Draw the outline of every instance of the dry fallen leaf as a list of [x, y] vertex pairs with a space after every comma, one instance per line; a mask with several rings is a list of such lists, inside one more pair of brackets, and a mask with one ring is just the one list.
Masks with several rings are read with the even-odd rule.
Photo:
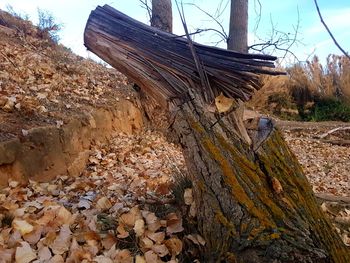
[[179, 218], [176, 213], [171, 213], [167, 215], [167, 226], [166, 231], [168, 235], [170, 235], [174, 233], [178, 233], [183, 231], [184, 229], [182, 225], [182, 218]]
[[63, 225], [58, 235], [51, 245], [50, 243], [49, 247], [53, 250], [51, 251], [56, 255], [61, 255], [67, 251], [69, 250], [71, 238], [72, 238], [72, 234], [70, 230], [69, 225]]
[[152, 250], [160, 257], [163, 257], [169, 254], [169, 251], [167, 247], [163, 244], [160, 245], [156, 244], [152, 246]]
[[61, 206], [57, 211], [56, 214], [57, 212], [55, 220], [59, 225], [67, 224], [70, 224], [72, 220], [72, 216], [71, 212], [68, 211], [65, 207]]
[[39, 225], [36, 225], [30, 233], [23, 235], [23, 239], [29, 243], [29, 244], [34, 245], [40, 240], [43, 229], [43, 227]]
[[190, 205], [192, 204], [194, 200], [193, 199], [192, 189], [190, 188], [186, 188], [184, 192], [184, 201], [186, 205]]
[[29, 233], [33, 231], [34, 227], [26, 221], [24, 220], [14, 219], [12, 223], [12, 227], [20, 232], [22, 236]]
[[123, 224], [119, 224], [117, 228], [117, 232], [120, 233], [116, 236], [119, 238], [123, 239], [128, 237], [129, 236], [129, 232], [125, 230], [125, 226]]
[[44, 262], [50, 259], [52, 256], [50, 249], [47, 247], [46, 246], [42, 247], [42, 248], [38, 250], [38, 259], [43, 262]]
[[28, 263], [37, 258], [37, 256], [36, 254], [27, 242], [20, 242], [21, 246], [16, 249], [15, 257], [16, 263]]
[[158, 219], [154, 213], [147, 211], [143, 210], [142, 213], [142, 214], [146, 222], [147, 226], [148, 229], [153, 232], [157, 231], [161, 226], [160, 220]]
[[137, 219], [135, 222], [134, 229], [136, 236], [139, 237], [143, 235], [145, 231], [145, 223], [143, 219]]
[[160, 244], [164, 241], [165, 237], [165, 233], [164, 232], [160, 232], [152, 233], [154, 232], [149, 232], [146, 234], [148, 238], [149, 238], [158, 244]]
[[146, 263], [146, 259], [144, 257], [140, 255], [136, 255], [135, 259], [135, 263]]
[[7, 249], [0, 247], [0, 257], [1, 261], [5, 263], [9, 263], [13, 261], [13, 258], [15, 253], [15, 249]]
[[99, 263], [113, 263], [113, 260], [107, 257], [101, 255], [96, 257], [93, 259], [94, 262]]
[[124, 249], [119, 251], [118, 251], [114, 259], [115, 259], [116, 262], [125, 263], [133, 263], [133, 256], [132, 256], [130, 251], [126, 249]]
[[227, 111], [230, 110], [234, 103], [234, 100], [230, 98], [225, 97], [222, 92], [220, 95], [215, 98], [215, 104], [217, 109], [219, 113], [222, 113]]
[[152, 250], [150, 250], [148, 251], [144, 254], [146, 262], [149, 263], [151, 263], [158, 262], [158, 258], [159, 259], [157, 254]]
[[272, 187], [274, 191], [278, 194], [282, 193], [283, 192], [283, 188], [280, 182], [276, 177], [272, 177]]
[[179, 255], [181, 253], [183, 246], [182, 241], [176, 237], [173, 237], [165, 241], [165, 244], [172, 255], [175, 256]]
[[100, 198], [97, 202], [97, 208], [103, 211], [105, 210], [109, 210], [112, 206], [112, 205], [108, 198], [107, 197], [104, 197]]

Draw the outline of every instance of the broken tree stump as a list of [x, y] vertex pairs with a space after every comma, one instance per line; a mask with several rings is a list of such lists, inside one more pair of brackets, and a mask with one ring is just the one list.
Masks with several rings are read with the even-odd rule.
[[217, 96], [222, 95], [235, 101], [240, 100], [247, 101], [260, 85], [258, 80], [259, 74], [282, 74], [273, 70], [275, 57], [256, 54], [244, 54], [198, 44], [192, 43], [197, 60], [194, 59], [188, 40], [143, 24], [106, 5], [98, 8], [91, 13], [86, 26], [84, 37], [86, 47], [130, 78], [148, 94], [154, 98], [168, 112], [171, 125], [169, 131], [173, 138], [181, 145], [194, 187], [194, 194], [197, 210], [199, 230], [207, 242], [206, 247], [205, 262], [350, 262], [349, 251], [342, 242], [334, 229], [317, 204], [314, 194], [298, 162], [285, 143], [280, 133], [270, 121], [264, 119], [258, 120], [256, 130], [251, 129], [253, 144], [247, 143], [241, 135], [235, 119], [230, 117], [229, 112], [220, 113], [213, 111], [213, 105]]

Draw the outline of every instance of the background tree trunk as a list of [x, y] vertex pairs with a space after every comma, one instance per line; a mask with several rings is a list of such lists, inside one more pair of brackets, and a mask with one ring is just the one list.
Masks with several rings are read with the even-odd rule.
[[248, 0], [231, 0], [230, 16], [229, 37], [227, 44], [228, 49], [244, 53], [248, 52], [247, 36], [248, 26]]
[[[248, 51], [247, 39], [248, 25], [248, 0], [231, 0], [230, 15], [229, 33], [229, 37], [227, 43], [227, 49], [243, 53], [247, 53]], [[236, 122], [236, 126], [239, 131], [241, 138], [245, 140], [249, 144], [251, 144], [251, 140], [246, 131], [243, 121], [243, 117], [245, 106], [243, 102], [239, 100], [237, 109], [231, 114], [231, 118]]]
[[152, 9], [151, 26], [152, 26], [167, 32], [172, 32], [172, 23], [173, 25], [172, 18], [172, 5], [171, 0], [152, 0]]

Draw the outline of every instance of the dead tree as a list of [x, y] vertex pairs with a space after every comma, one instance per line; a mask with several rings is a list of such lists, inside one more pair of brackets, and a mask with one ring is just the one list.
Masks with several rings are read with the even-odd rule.
[[204, 262], [350, 262], [349, 252], [340, 239], [329, 221], [318, 207], [314, 194], [295, 157], [285, 143], [280, 133], [269, 119], [262, 118], [250, 124], [250, 134], [253, 142], [250, 146], [243, 140], [236, 123], [224, 113], [212, 112], [211, 103], [222, 94], [234, 101], [239, 99], [245, 101], [249, 100], [254, 90], [259, 88], [258, 74], [280, 74], [272, 70], [274, 57], [270, 56], [246, 54], [190, 43], [185, 39], [143, 24], [106, 5], [95, 10], [91, 13], [85, 29], [84, 38], [86, 47], [133, 80], [148, 94], [157, 100], [164, 109], [169, 111], [170, 127], [173, 136], [181, 145], [194, 187], [199, 230], [207, 242]]

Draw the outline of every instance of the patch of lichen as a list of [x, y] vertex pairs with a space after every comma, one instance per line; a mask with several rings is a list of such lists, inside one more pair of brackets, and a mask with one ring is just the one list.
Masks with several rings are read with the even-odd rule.
[[256, 197], [261, 201], [262, 205], [266, 206], [270, 210], [270, 214], [278, 221], [281, 222], [285, 217], [283, 210], [277, 206], [276, 202], [272, 199], [271, 190], [269, 193], [266, 183], [266, 177], [261, 171], [257, 164], [250, 160], [224, 139], [221, 135], [217, 135], [218, 140], [224, 149], [229, 152], [233, 162], [238, 168], [236, 169], [237, 173], [241, 173], [240, 178], [246, 185], [250, 186]]
[[[316, 244], [321, 242], [321, 247], [315, 248], [315, 251], [319, 248], [323, 247], [330, 255], [330, 262], [350, 262], [349, 252], [342, 243], [340, 239], [336, 234], [331, 225], [317, 205], [310, 186], [297, 160], [286, 145], [282, 137], [278, 131], [271, 135], [258, 152], [259, 164], [263, 166], [265, 170], [263, 174], [257, 165], [244, 156], [246, 153], [238, 151], [222, 138], [216, 134], [213, 135], [219, 142], [219, 146], [215, 145], [204, 128], [197, 122], [192, 120], [189, 123], [194, 132], [198, 135], [199, 140], [212, 159], [216, 161], [221, 168], [225, 182], [232, 189], [232, 193], [234, 197], [241, 205], [247, 209], [249, 213], [258, 219], [261, 224], [260, 227], [254, 227], [250, 234], [250, 238], [261, 238], [267, 241], [280, 238], [285, 239], [283, 236], [287, 236], [293, 240], [293, 228], [289, 229], [289, 224], [292, 223], [292, 227], [309, 232], [313, 233], [313, 239], [316, 238]], [[282, 212], [272, 198], [266, 187], [262, 181], [266, 180], [266, 176], [274, 176], [282, 183], [283, 187], [288, 194], [284, 195], [284, 200], [280, 199], [279, 206], [289, 208]], [[255, 185], [255, 190], [257, 190], [257, 195], [263, 204], [269, 208], [271, 214], [256, 205], [250, 198], [238, 180], [244, 180], [246, 185]], [[268, 230], [277, 229], [275, 226], [276, 214], [278, 218], [288, 217], [284, 221], [286, 229], [282, 237], [280, 233], [272, 233]], [[221, 213], [216, 213], [216, 218], [222, 225], [231, 227], [231, 222]], [[234, 171], [222, 148], [229, 152], [234, 164], [239, 166]], [[313, 242], [308, 241], [305, 246], [314, 246]], [[293, 221], [286, 222], [290, 217]], [[237, 170], [243, 171], [240, 174]], [[260, 183], [261, 187], [257, 187]]]
[[205, 130], [198, 122], [192, 121], [191, 124], [191, 128], [198, 133], [203, 146], [212, 158], [219, 164], [221, 169], [223, 173], [225, 183], [231, 188], [235, 199], [243, 206], [254, 216], [258, 218], [263, 225], [267, 228], [276, 228], [275, 223], [271, 219], [268, 213], [262, 209], [255, 206], [254, 202], [251, 200], [238, 181], [229, 162], [217, 146], [216, 147], [207, 134]]
[[225, 217], [221, 211], [216, 211], [215, 213], [215, 217], [217, 221], [223, 225], [227, 230], [230, 236], [237, 236], [237, 235], [234, 224]]
[[277, 130], [263, 146], [263, 151], [259, 154], [259, 158], [265, 169], [267, 174], [271, 176], [276, 176], [283, 184], [284, 189], [289, 192], [281, 201], [287, 204], [292, 209], [288, 209], [289, 217], [294, 219], [294, 223], [299, 230], [305, 229], [305, 233], [311, 231], [315, 237], [325, 245], [324, 248], [331, 256], [331, 262], [350, 262], [350, 257], [349, 252], [342, 243], [328, 219], [327, 220], [319, 207], [314, 196], [310, 185], [293, 153], [291, 153], [280, 133]]

